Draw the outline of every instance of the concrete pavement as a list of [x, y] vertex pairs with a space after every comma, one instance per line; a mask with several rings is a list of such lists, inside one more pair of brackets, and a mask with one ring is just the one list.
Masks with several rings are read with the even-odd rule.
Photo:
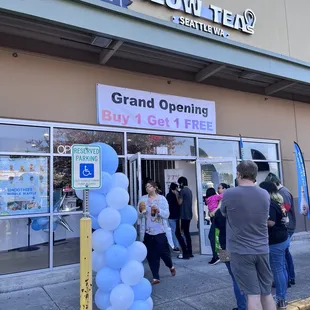
[[[176, 309], [181, 310], [206, 310], [230, 310], [236, 306], [233, 293], [232, 282], [224, 264], [219, 264], [215, 266], [209, 266], [207, 263], [211, 257], [197, 255], [189, 261], [180, 261], [175, 256], [174, 260], [178, 275], [174, 278], [171, 277], [168, 269], [163, 265], [161, 269], [161, 283], [153, 288], [153, 297], [155, 306], [154, 310], [172, 310]], [[76, 280], [52, 284], [0, 294], [0, 310], [75, 310], [79, 309], [79, 283], [77, 274]], [[293, 241], [291, 247], [295, 263], [297, 276], [296, 280], [297, 284], [288, 291], [288, 300], [296, 300], [302, 298], [310, 297], [310, 239]], [[35, 282], [36, 273], [26, 279]], [[146, 266], [146, 277], [152, 278], [148, 269]], [[18, 285], [22, 287], [28, 283], [19, 283]], [[4, 281], [0, 287], [3, 287]]]

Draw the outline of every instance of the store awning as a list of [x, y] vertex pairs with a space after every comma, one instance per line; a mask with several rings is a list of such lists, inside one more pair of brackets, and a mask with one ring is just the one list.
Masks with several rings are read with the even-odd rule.
[[[245, 49], [239, 49], [231, 44], [220, 42], [216, 43], [193, 36], [191, 41], [187, 41], [192, 37], [184, 35], [184, 45], [191, 42], [193, 50], [203, 41], [206, 47], [213, 45], [212, 49], [205, 48], [204, 57], [197, 52], [190, 53], [183, 49], [174, 49], [167, 43], [166, 47], [158, 44], [153, 46], [135, 38], [126, 36], [121, 39], [111, 35], [111, 31], [100, 33], [87, 29], [79, 29], [47, 20], [35, 18], [25, 14], [18, 15], [8, 10], [2, 10], [0, 5], [0, 46], [29, 51], [69, 59], [138, 72], [176, 79], [194, 82], [269, 96], [310, 103], [310, 69], [306, 64], [298, 63], [290, 63], [287, 59], [267, 57], [254, 51], [250, 52]], [[177, 28], [170, 40], [181, 40], [183, 32]], [[214, 46], [219, 46], [223, 55], [215, 60], [214, 53], [216, 52]], [[104, 4], [110, 10], [102, 10], [101, 14], [116, 14], [111, 6]], [[241, 52], [248, 56], [243, 62], [229, 61], [229, 59], [242, 58]], [[255, 61], [265, 64], [261, 69]], [[160, 34], [156, 31], [156, 37]], [[224, 55], [225, 50], [228, 55]], [[154, 41], [149, 39], [150, 43]]]

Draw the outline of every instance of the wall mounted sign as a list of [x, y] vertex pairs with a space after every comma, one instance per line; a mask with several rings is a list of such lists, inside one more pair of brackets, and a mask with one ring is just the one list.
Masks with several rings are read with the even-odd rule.
[[215, 102], [196, 99], [149, 92], [97, 84], [97, 116], [99, 124], [125, 127], [149, 129], [154, 129], [168, 131], [191, 132], [195, 133], [216, 134]]
[[[254, 34], [254, 29], [256, 21], [256, 15], [252, 10], [248, 9], [245, 10], [242, 15], [234, 13], [211, 4], [209, 6], [205, 6], [202, 4], [202, 0], [149, 0], [153, 3], [168, 7], [173, 10], [181, 11], [195, 18], [205, 19], [219, 25], [222, 25], [226, 27], [240, 31], [247, 34]], [[223, 37], [228, 37], [229, 33], [222, 28], [213, 26], [193, 19], [180, 16], [172, 16], [172, 21], [177, 24], [183, 25], [197, 30]]]
[[[247, 9], [241, 14], [237, 14], [230, 11], [211, 4], [206, 6], [202, 4], [202, 0], [145, 0], [154, 4], [163, 6], [171, 10], [183, 12], [190, 17], [186, 17], [177, 15], [170, 16], [173, 23], [218, 36], [227, 38], [230, 35], [227, 29], [232, 29], [246, 34], [253, 35], [256, 22], [256, 16], [253, 10]], [[133, 3], [131, 0], [101, 0], [101, 1], [127, 8]], [[212, 24], [205, 23], [203, 20], [212, 22]], [[220, 27], [224, 25], [224, 28]]]

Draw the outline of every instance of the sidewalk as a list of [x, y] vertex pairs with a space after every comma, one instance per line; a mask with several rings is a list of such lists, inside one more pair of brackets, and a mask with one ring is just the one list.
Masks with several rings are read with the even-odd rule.
[[[209, 266], [207, 262], [211, 257], [197, 255], [189, 261], [181, 261], [174, 258], [175, 265], [177, 269], [177, 276], [172, 278], [168, 270], [163, 265], [161, 269], [161, 283], [153, 288], [153, 297], [155, 305], [154, 310], [172, 310], [176, 309], [181, 310], [230, 310], [236, 306], [233, 293], [232, 283], [227, 271], [225, 265], [221, 264], [214, 266]], [[0, 294], [0, 310], [75, 310], [79, 309], [79, 280], [70, 281], [7, 293]], [[293, 241], [291, 247], [295, 262], [297, 277], [296, 281], [297, 285], [288, 290], [288, 300], [296, 300], [302, 298], [310, 297], [310, 265], [309, 261], [310, 245], [310, 239]], [[151, 278], [149, 270], [146, 264], [146, 276]], [[37, 275], [33, 275], [33, 282]]]

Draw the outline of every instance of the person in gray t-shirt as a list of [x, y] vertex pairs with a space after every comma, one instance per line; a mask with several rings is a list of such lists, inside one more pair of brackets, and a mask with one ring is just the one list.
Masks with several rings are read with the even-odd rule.
[[238, 187], [227, 190], [224, 194], [221, 206], [222, 214], [227, 217], [226, 225], [227, 243], [227, 249], [231, 256], [231, 269], [241, 290], [247, 297], [248, 309], [261, 309], [268, 310], [275, 309], [275, 303], [271, 294], [272, 279], [272, 275], [269, 263], [269, 255], [268, 232], [267, 222], [269, 214], [270, 198], [269, 194], [264, 190], [255, 186], [258, 169], [257, 165], [252, 161], [242, 161], [237, 168]]

